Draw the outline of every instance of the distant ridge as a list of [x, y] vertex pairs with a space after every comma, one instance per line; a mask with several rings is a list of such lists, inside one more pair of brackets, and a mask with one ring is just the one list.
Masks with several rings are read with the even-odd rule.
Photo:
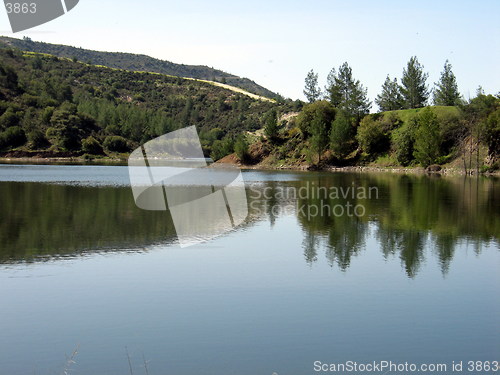
[[143, 71], [217, 82], [223, 83], [240, 88], [249, 92], [272, 99], [276, 98], [277, 94], [259, 85], [248, 78], [244, 78], [202, 65], [190, 65], [178, 64], [144, 55], [116, 52], [106, 52], [96, 51], [63, 45], [32, 41], [28, 38], [24, 39], [19, 39], [2, 36], [0, 36], [0, 42], [25, 51], [50, 54], [60, 57], [72, 58], [76, 58], [80, 61], [102, 66], [133, 71]]

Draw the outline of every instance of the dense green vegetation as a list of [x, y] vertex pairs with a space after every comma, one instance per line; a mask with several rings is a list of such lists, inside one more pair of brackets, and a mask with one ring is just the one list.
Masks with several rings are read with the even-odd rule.
[[[45, 156], [96, 155], [127, 155], [133, 148], [159, 135], [190, 125], [196, 125], [206, 154], [216, 160], [234, 152], [239, 160], [246, 164], [254, 164], [266, 161], [268, 166], [284, 165], [295, 166], [311, 165], [315, 167], [369, 164], [388, 166], [429, 166], [446, 164], [463, 169], [468, 173], [497, 169], [500, 146], [500, 100], [498, 96], [485, 95], [480, 89], [474, 99], [466, 101], [461, 98], [451, 64], [447, 61], [433, 92], [434, 107], [423, 108], [428, 105], [431, 91], [426, 82], [428, 75], [416, 57], [412, 57], [404, 68], [400, 84], [388, 76], [375, 100], [382, 112], [369, 114], [372, 103], [367, 99], [367, 90], [355, 77], [347, 61], [329, 73], [325, 90], [320, 89], [317, 74], [312, 70], [306, 75], [304, 92], [309, 103], [287, 101], [271, 102], [258, 100], [208, 83], [159, 74], [107, 68], [80, 62], [78, 57], [71, 59], [5, 48], [0, 50], [0, 152], [46, 152]], [[24, 39], [23, 44], [36, 43]]]
[[[206, 155], [233, 153], [233, 141], [241, 132], [258, 130], [264, 126], [263, 114], [276, 107], [284, 111], [286, 107], [270, 102], [253, 99], [248, 96], [206, 83], [158, 74], [120, 70], [94, 66], [67, 59], [9, 49], [0, 49], [0, 150], [5, 152], [14, 150], [27, 152], [31, 150], [78, 155], [84, 153], [96, 155], [126, 153], [145, 141], [173, 130], [191, 125], [197, 125]], [[221, 152], [220, 148], [221, 142], [229, 146]]]
[[[376, 100], [381, 112], [369, 114], [370, 104], [363, 85], [353, 77], [352, 69], [346, 62], [329, 73], [324, 94], [320, 91], [317, 74], [312, 70], [306, 75], [304, 93], [309, 101], [295, 119], [286, 124], [277, 136], [283, 141], [266, 153], [269, 165], [302, 165], [306, 162], [316, 166], [373, 164], [379, 166], [418, 166], [429, 167], [436, 164], [446, 165], [472, 173], [497, 169], [500, 152], [500, 96], [486, 95], [479, 89], [476, 97], [466, 102], [461, 98], [451, 64], [447, 61], [433, 92], [435, 106], [428, 106], [430, 94], [426, 81], [428, 76], [416, 57], [412, 57], [404, 68], [400, 86], [397, 79], [387, 77]], [[253, 159], [262, 160], [259, 156], [254, 155]], [[262, 151], [262, 146], [254, 148]]]
[[[490, 95], [480, 94], [468, 103], [460, 106], [435, 106], [422, 108], [398, 110], [365, 115], [357, 125], [356, 116], [350, 116], [327, 100], [320, 100], [306, 105], [296, 118], [280, 129], [278, 136], [281, 142], [273, 145], [265, 140], [263, 144], [271, 150], [265, 158], [269, 165], [286, 165], [295, 166], [308, 164], [314, 167], [360, 165], [370, 165], [386, 167], [446, 165], [457, 170], [464, 170], [468, 173], [477, 173], [497, 169], [500, 150], [500, 98]], [[253, 159], [263, 161], [260, 157], [254, 155]], [[259, 151], [263, 147], [254, 147]]]
[[247, 78], [242, 78], [210, 67], [179, 64], [153, 58], [148, 56], [129, 53], [105, 52], [95, 51], [68, 46], [33, 41], [29, 38], [18, 39], [6, 37], [0, 37], [0, 45], [13, 47], [26, 51], [47, 54], [72, 59], [91, 64], [126, 70], [152, 72], [181, 77], [186, 77], [220, 82], [235, 86], [256, 94], [271, 98], [279, 98], [279, 95], [257, 84], [253, 81]]

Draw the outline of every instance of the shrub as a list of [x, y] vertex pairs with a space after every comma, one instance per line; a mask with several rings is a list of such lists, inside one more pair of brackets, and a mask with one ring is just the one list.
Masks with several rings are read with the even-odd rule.
[[48, 147], [49, 143], [43, 132], [38, 129], [36, 129], [28, 133], [27, 137], [30, 144], [31, 149], [35, 149], [34, 150], [43, 148]]
[[27, 139], [23, 129], [17, 126], [8, 128], [5, 132], [0, 133], [0, 148], [11, 148], [20, 146], [26, 143]]
[[103, 149], [99, 142], [98, 142], [94, 137], [90, 136], [88, 137], [82, 141], [82, 151], [89, 154], [98, 155], [103, 153]]
[[415, 139], [413, 155], [418, 162], [424, 167], [435, 164], [440, 152], [439, 146], [440, 144], [440, 140], [439, 123], [436, 115], [428, 107], [422, 111], [418, 119], [418, 128], [415, 134]]
[[408, 166], [414, 159], [413, 153], [414, 149], [414, 137], [415, 129], [417, 125], [416, 118], [412, 118], [406, 123], [397, 129], [392, 133], [392, 148], [396, 159], [398, 163], [404, 166]]
[[64, 149], [72, 151], [76, 151], [81, 149], [81, 142], [79, 138], [77, 133], [72, 129], [65, 129], [62, 133], [58, 143]]
[[366, 116], [361, 122], [357, 132], [356, 138], [363, 151], [367, 154], [373, 156], [379, 153], [388, 151], [390, 144], [390, 139], [387, 125], [381, 121], [376, 121], [370, 116]]
[[226, 137], [221, 140], [217, 140], [213, 143], [211, 152], [210, 157], [215, 161], [220, 159], [227, 155], [231, 154], [233, 152], [234, 148], [234, 143], [232, 139], [228, 137]]
[[108, 151], [124, 153], [124, 152], [128, 152], [130, 150], [127, 143], [126, 139], [120, 136], [109, 136], [104, 139], [103, 145]]

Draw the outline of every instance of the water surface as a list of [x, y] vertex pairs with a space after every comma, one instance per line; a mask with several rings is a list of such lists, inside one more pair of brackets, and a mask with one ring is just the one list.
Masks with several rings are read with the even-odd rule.
[[[60, 374], [67, 366], [65, 357], [78, 347], [71, 369], [74, 374], [129, 374], [127, 351], [135, 374], [145, 374], [144, 359], [151, 374], [313, 374], [313, 361], [332, 362], [386, 360], [426, 363], [497, 359], [500, 348], [499, 331], [500, 187], [497, 179], [444, 178], [421, 176], [248, 171], [243, 174], [248, 187], [249, 215], [244, 225], [211, 241], [183, 249], [179, 247], [169, 212], [140, 211], [134, 203], [125, 166], [0, 166], [0, 374]], [[377, 194], [369, 199], [313, 195], [319, 186], [330, 192], [351, 187], [377, 187]], [[364, 215], [332, 215], [327, 212], [350, 205], [362, 205]], [[322, 214], [312, 215], [311, 207], [319, 207]], [[306, 193], [292, 197], [292, 190]]]

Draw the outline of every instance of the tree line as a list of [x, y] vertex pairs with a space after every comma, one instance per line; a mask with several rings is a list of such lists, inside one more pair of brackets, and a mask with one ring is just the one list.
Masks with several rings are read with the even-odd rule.
[[[434, 89], [430, 90], [427, 84], [428, 75], [416, 56], [410, 58], [399, 82], [388, 75], [375, 101], [381, 112], [377, 114], [369, 114], [372, 104], [367, 95], [367, 89], [353, 76], [351, 67], [346, 61], [337, 69], [332, 69], [327, 78], [326, 86], [323, 91], [318, 84], [318, 74], [311, 69], [305, 79], [304, 94], [309, 102], [297, 118], [297, 124], [314, 153], [318, 164], [327, 156], [327, 162], [340, 163], [350, 163], [369, 162], [383, 156], [391, 163], [405, 166], [415, 164], [426, 167], [435, 164], [444, 164], [458, 158], [462, 160], [463, 168], [467, 171], [486, 169], [487, 165], [495, 167], [500, 148], [500, 104], [499, 96], [487, 95], [479, 88], [476, 97], [468, 101], [464, 100], [459, 93], [457, 81], [449, 61], [445, 62], [439, 81], [434, 84]], [[423, 109], [432, 99], [434, 106]]]
[[[453, 106], [463, 103], [451, 63], [446, 59], [439, 81], [434, 84], [434, 90], [429, 90], [427, 83], [428, 73], [424, 72], [424, 67], [419, 62], [417, 56], [412, 56], [404, 69], [400, 84], [396, 78], [392, 79], [388, 74], [375, 101], [381, 111], [418, 108], [426, 106], [430, 98], [431, 91], [433, 95], [433, 104], [443, 106]], [[339, 68], [337, 73], [334, 67], [328, 75], [326, 88], [322, 91], [318, 82], [318, 74], [313, 70], [309, 71], [305, 79], [305, 86], [303, 92], [307, 99], [311, 103], [322, 98], [328, 99], [336, 106], [341, 104], [354, 113], [361, 114], [368, 113], [371, 107], [371, 103], [367, 97], [367, 91], [360, 82], [352, 77], [352, 70], [346, 61]]]

